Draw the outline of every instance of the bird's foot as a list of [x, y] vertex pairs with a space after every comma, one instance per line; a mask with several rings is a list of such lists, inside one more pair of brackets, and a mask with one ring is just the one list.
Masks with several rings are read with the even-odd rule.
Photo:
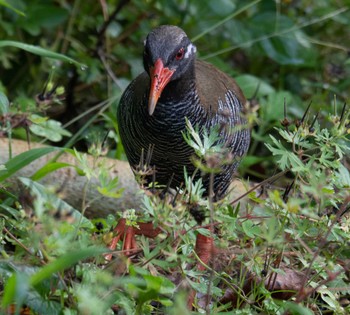
[[[123, 241], [123, 253], [126, 257], [132, 255], [137, 249], [137, 245], [135, 235], [143, 235], [150, 238], [154, 238], [160, 234], [161, 230], [159, 227], [155, 228], [152, 223], [138, 223], [138, 227], [135, 227], [126, 225], [126, 219], [122, 218], [118, 223], [114, 230], [116, 236], [112, 240], [109, 246], [110, 251], [115, 249], [119, 241]], [[198, 257], [197, 270], [201, 271], [205, 271], [208, 267], [217, 250], [214, 244], [214, 238], [199, 234], [198, 234], [196, 240], [195, 251]], [[189, 295], [187, 303], [188, 309], [192, 309], [197, 294], [195, 290], [192, 290]], [[109, 262], [112, 258], [112, 254], [108, 254], [104, 257]]]
[[[114, 230], [114, 232], [116, 235], [112, 240], [109, 246], [110, 251], [115, 249], [119, 241], [123, 241], [123, 247], [122, 249], [125, 256], [129, 256], [133, 254], [137, 249], [137, 245], [135, 235], [143, 235], [150, 238], [155, 238], [161, 232], [161, 228], [155, 228], [152, 223], [138, 223], [136, 227], [130, 226], [126, 224], [126, 218], [121, 218], [118, 223]], [[104, 258], [109, 262], [112, 258], [112, 254], [107, 254]]]

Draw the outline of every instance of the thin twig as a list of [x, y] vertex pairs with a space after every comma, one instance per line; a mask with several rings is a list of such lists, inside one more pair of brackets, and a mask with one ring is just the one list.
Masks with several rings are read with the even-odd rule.
[[97, 35], [98, 40], [96, 46], [96, 51], [98, 52], [101, 46], [103, 46], [102, 44], [104, 40], [104, 36], [106, 31], [108, 27], [114, 20], [123, 7], [131, 0], [120, 0], [114, 11], [113, 11], [109, 17], [104, 23], [98, 32]]
[[278, 179], [287, 173], [290, 170], [285, 170], [261, 182], [250, 189], [245, 193], [240, 196], [229, 203], [231, 205], [232, 205], [239, 201], [261, 186], [262, 186], [268, 183], [271, 183]]
[[[3, 231], [12, 239], [22, 248], [29, 254], [34, 257], [38, 258], [37, 256], [30, 251], [28, 247], [27, 247], [19, 240], [5, 227], [3, 227]], [[39, 259], [42, 264], [44, 265], [47, 263], [44, 260], [40, 259]]]
[[102, 49], [98, 49], [97, 53], [104, 67], [108, 74], [111, 78], [117, 87], [121, 90], [123, 89], [121, 84], [109, 65], [105, 57]]

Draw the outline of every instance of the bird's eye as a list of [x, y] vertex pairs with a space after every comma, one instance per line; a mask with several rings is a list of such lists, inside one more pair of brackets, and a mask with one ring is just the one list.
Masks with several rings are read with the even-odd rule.
[[182, 48], [177, 52], [176, 56], [176, 60], [181, 60], [184, 56], [184, 48]]

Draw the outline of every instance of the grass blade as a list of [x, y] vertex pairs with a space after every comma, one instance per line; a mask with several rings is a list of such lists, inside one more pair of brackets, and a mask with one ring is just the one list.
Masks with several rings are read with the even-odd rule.
[[54, 147], [44, 147], [42, 148], [35, 148], [28, 151], [22, 153], [12, 158], [5, 163], [5, 170], [0, 170], [0, 182], [1, 182], [8, 178], [21, 169], [28, 165], [35, 160], [47, 154], [55, 151], [60, 150], [60, 148]]
[[26, 51], [39, 56], [44, 57], [50, 58], [63, 61], [68, 62], [82, 68], [86, 68], [86, 65], [83, 64], [71, 58], [59, 53], [53, 52], [47, 49], [37, 46], [15, 41], [3, 40], [5, 41], [0, 41], [0, 48], [5, 47], [15, 47]]
[[106, 249], [95, 247], [89, 247], [91, 248], [82, 249], [78, 251], [67, 253], [56, 259], [50, 263], [39, 270], [38, 272], [31, 276], [30, 280], [30, 284], [33, 286], [37, 285], [42, 281], [51, 277], [54, 273], [62, 271], [72, 266], [82, 260], [84, 260], [90, 257], [96, 256], [106, 252]]

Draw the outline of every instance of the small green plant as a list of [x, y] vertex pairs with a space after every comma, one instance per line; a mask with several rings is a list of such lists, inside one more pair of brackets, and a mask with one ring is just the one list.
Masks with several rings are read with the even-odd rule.
[[[350, 198], [350, 174], [344, 164], [349, 153], [349, 112], [345, 108], [341, 117], [325, 116], [309, 122], [305, 118], [300, 124], [275, 129], [280, 138], [273, 134], [268, 147], [280, 168], [279, 180], [260, 197], [254, 184], [248, 187], [245, 202], [232, 201], [229, 197], [216, 203], [202, 197], [201, 181], [194, 182], [188, 177], [185, 193], [162, 196], [148, 194], [144, 196], [144, 213], [129, 211], [130, 225], [137, 227], [138, 220], [151, 221], [163, 231], [156, 239], [138, 238], [139, 253], [126, 263], [121, 254], [103, 269], [106, 236], [115, 223], [115, 220], [103, 220], [103, 229], [97, 229], [85, 218], [38, 183], [25, 179], [21, 180], [28, 201], [19, 213], [3, 204], [2, 227], [2, 257], [12, 256], [10, 248], [15, 248], [14, 261], [2, 261], [1, 274], [5, 285], [2, 306], [4, 310], [14, 303], [19, 306], [25, 304], [35, 312], [41, 313], [50, 309], [53, 314], [64, 312], [75, 314], [89, 310], [90, 314], [111, 313], [112, 308], [130, 314], [175, 314], [186, 302], [190, 292], [195, 292], [195, 307], [209, 314], [227, 313], [238, 314], [300, 312], [307, 314], [327, 310], [346, 315], [350, 307], [341, 303], [341, 297], [349, 293], [345, 265], [349, 252], [348, 214]], [[217, 249], [216, 257], [201, 271], [194, 268], [199, 259], [194, 251], [195, 237], [199, 233], [214, 237]], [[194, 128], [188, 126], [187, 142], [201, 147], [198, 158], [202, 161], [211, 154], [225, 151], [215, 146], [216, 133], [200, 136]], [[189, 211], [193, 207], [204, 213], [202, 226], [211, 223], [215, 228], [214, 234], [198, 225]], [[87, 180], [95, 175], [83, 156], [75, 153]]]
[[[348, 1], [182, 1], [109, 1], [17, 1], [0, 1], [0, 137], [16, 138], [57, 142], [70, 137], [63, 149], [53, 147], [33, 148], [13, 158], [10, 147], [8, 161], [0, 166], [0, 250], [2, 257], [0, 263], [1, 313], [21, 311], [20, 307], [29, 307], [32, 314], [199, 314], [346, 314], [350, 314], [348, 264], [350, 184], [349, 165], [349, 105], [334, 111], [339, 101], [348, 103], [350, 87], [348, 46], [350, 13]], [[241, 163], [241, 172], [250, 180], [242, 185], [234, 183], [235, 196], [216, 202], [203, 198], [202, 183], [188, 176], [180, 194], [145, 194], [142, 208], [131, 211], [130, 224], [136, 227], [139, 221], [152, 222], [163, 231], [155, 240], [137, 236], [139, 251], [128, 259], [115, 250], [113, 262], [106, 264], [104, 258], [116, 220], [114, 214], [92, 221], [80, 213], [92, 203], [85, 191], [94, 185], [104, 196], [119, 197], [118, 179], [110, 177], [109, 170], [99, 157], [107, 154], [121, 159], [125, 157], [117, 131], [108, 134], [117, 141], [117, 146], [107, 149], [101, 140], [109, 129], [117, 130], [115, 107], [123, 89], [142, 69], [141, 49], [144, 37], [157, 23], [182, 25], [202, 53], [198, 58], [207, 59], [235, 78], [249, 100], [246, 108], [253, 141], [248, 155]], [[82, 209], [75, 209], [61, 199], [62, 191], [53, 185], [42, 186], [37, 181], [48, 173], [66, 166], [74, 167], [85, 179]], [[200, 136], [195, 126], [189, 126], [186, 138], [197, 154], [193, 160], [199, 172], [216, 173], [207, 162], [228, 163], [224, 148], [215, 145], [217, 134], [214, 130]], [[53, 160], [30, 178], [19, 178], [19, 190], [9, 191], [17, 171], [50, 153], [60, 154], [67, 151], [77, 159], [75, 165], [61, 164]], [[215, 257], [202, 271], [196, 270], [195, 238], [199, 233], [214, 237], [217, 250]], [[89, 165], [87, 155], [67, 149], [83, 138], [93, 157]], [[68, 104], [63, 116], [73, 115], [68, 122], [49, 115], [49, 110]], [[314, 115], [303, 115], [304, 102], [312, 96]], [[141, 178], [150, 171], [146, 151], [144, 162], [137, 171]], [[195, 292], [195, 309], [193, 313], [186, 305], [189, 294]], [[199, 215], [203, 224], [198, 224], [190, 213]], [[338, 101], [330, 102], [330, 95], [337, 94]], [[289, 118], [282, 105], [288, 103]], [[89, 117], [82, 124], [77, 123], [82, 117]], [[204, 227], [214, 226], [214, 234]], [[150, 188], [165, 188], [150, 184]], [[97, 110], [97, 115], [87, 116]]]

